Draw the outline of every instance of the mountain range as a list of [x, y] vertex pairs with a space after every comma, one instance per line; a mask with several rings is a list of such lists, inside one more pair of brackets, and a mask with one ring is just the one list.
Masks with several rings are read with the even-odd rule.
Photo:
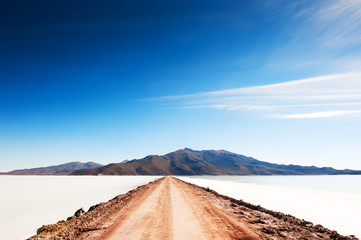
[[162, 156], [156, 155], [151, 155], [142, 159], [138, 159], [120, 163], [115, 163], [100, 167], [101, 168], [84, 169], [73, 172], [72, 175], [304, 175], [308, 174], [312, 175], [357, 174], [361, 174], [361, 171], [349, 170], [350, 169], [339, 170], [329, 167], [324, 167], [320, 168], [313, 166], [285, 165], [275, 164], [257, 160], [251, 157], [248, 157], [223, 150], [212, 150], [196, 151], [186, 148]]
[[104, 166], [100, 164], [91, 162], [85, 163], [75, 162], [54, 166], [40, 168], [17, 170], [1, 174], [20, 175], [329, 175], [352, 174], [361, 174], [361, 170], [351, 170], [349, 169], [339, 170], [329, 167], [323, 167], [275, 164], [259, 160], [223, 150], [209, 150], [197, 151], [187, 148], [175, 151], [162, 156], [156, 155], [149, 155], [142, 159], [126, 160], [119, 163], [112, 163]]
[[64, 164], [46, 167], [35, 168], [27, 169], [16, 170], [5, 173], [0, 173], [0, 174], [15, 175], [68, 175], [74, 172], [75, 171], [82, 169], [97, 168], [104, 166], [102, 165], [97, 163], [91, 162], [84, 163], [78, 162], [69, 162], [71, 163], [66, 163]]

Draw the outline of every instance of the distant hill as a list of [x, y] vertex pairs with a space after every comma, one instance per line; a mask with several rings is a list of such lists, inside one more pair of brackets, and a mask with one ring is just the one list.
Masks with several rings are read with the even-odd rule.
[[188, 148], [169, 153], [163, 156], [153, 155], [148, 156], [142, 159], [129, 161], [120, 163], [114, 163], [98, 168], [77, 170], [71, 174], [76, 175], [304, 175], [308, 174], [313, 175], [355, 174], [361, 174], [361, 171], [347, 170], [338, 170], [328, 167], [319, 168], [314, 166], [308, 166], [288, 165], [274, 164], [222, 150], [217, 151], [213, 150], [195, 151]]
[[90, 169], [102, 167], [103, 165], [97, 163], [91, 162], [84, 163], [78, 162], [69, 162], [71, 163], [66, 163], [64, 164], [46, 167], [35, 168], [27, 169], [16, 170], [5, 173], [1, 173], [1, 174], [14, 175], [68, 175], [75, 171], [83, 169]]

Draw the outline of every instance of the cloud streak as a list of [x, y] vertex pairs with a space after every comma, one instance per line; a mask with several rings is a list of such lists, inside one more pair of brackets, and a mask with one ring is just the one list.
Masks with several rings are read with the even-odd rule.
[[303, 42], [318, 48], [320, 47], [328, 49], [350, 47], [355, 46], [361, 42], [361, 0], [328, 0], [326, 1], [316, 1], [306, 8], [298, 5], [302, 5], [302, 3], [295, 3], [293, 8], [290, 9], [289, 14], [293, 16], [294, 19], [300, 20], [301, 24], [292, 31], [295, 38]]
[[330, 72], [359, 71], [360, 61], [361, 29], [361, 0], [331, 0], [309, 1], [292, 1], [280, 0], [287, 7], [281, 12], [279, 6], [275, 6], [275, 11], [282, 16], [282, 25], [286, 30], [279, 34], [285, 40], [283, 45], [275, 47], [266, 67], [269, 71], [290, 69], [297, 70], [308, 70], [312, 69], [317, 71], [321, 69], [326, 70], [322, 72]]
[[336, 117], [348, 115], [353, 114], [360, 113], [361, 111], [354, 110], [356, 111], [327, 111], [310, 113], [298, 114], [293, 114], [275, 115], [276, 118], [291, 119], [296, 119], [315, 118], [323, 118]]
[[310, 118], [322, 118], [337, 117], [349, 115], [356, 115], [361, 113], [361, 73], [355, 72], [351, 73], [328, 75], [298, 80], [274, 84], [251, 87], [206, 92], [188, 95], [160, 97], [152, 100], [160, 102], [171, 107], [186, 108], [203, 108], [233, 111], [241, 111], [253, 114], [260, 114], [264, 116], [275, 118], [291, 118], [295, 119]]
[[334, 47], [357, 44], [361, 42], [361, 1], [357, 0], [337, 0], [330, 4], [327, 0], [328, 5], [324, 6], [317, 10], [315, 14], [312, 18], [312, 20], [318, 28], [318, 33], [321, 37], [320, 36], [320, 40], [325, 46], [330, 47]]

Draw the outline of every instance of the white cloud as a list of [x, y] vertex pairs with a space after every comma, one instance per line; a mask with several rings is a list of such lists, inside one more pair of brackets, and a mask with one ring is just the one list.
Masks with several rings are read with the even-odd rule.
[[360, 113], [361, 111], [356, 111], [356, 110], [354, 111], [333, 111], [315, 112], [311, 113], [295, 114], [289, 114], [279, 115], [275, 115], [276, 118], [300, 119], [313, 118], [323, 118], [336, 117], [353, 114]]
[[361, 110], [361, 73], [347, 73], [341, 74], [328, 75], [274, 84], [243, 88], [206, 92], [191, 95], [171, 96], [155, 99], [173, 107], [190, 108], [205, 108], [234, 111], [242, 111], [247, 112], [260, 113], [266, 116], [280, 118], [320, 118], [344, 116], [359, 113]]

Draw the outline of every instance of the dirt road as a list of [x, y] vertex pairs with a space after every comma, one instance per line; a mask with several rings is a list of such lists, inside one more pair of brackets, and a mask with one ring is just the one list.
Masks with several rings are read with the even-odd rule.
[[199, 240], [206, 239], [243, 239], [288, 240], [292, 239], [355, 240], [354, 236], [343, 236], [334, 231], [293, 216], [269, 210], [246, 202], [221, 195], [210, 189], [196, 186], [172, 177], [165, 177], [134, 189], [125, 194], [120, 195], [107, 202], [97, 204], [79, 216], [71, 216], [65, 221], [43, 226], [37, 230], [37, 234], [28, 240], [65, 240], [72, 239], [81, 240], [148, 239], [154, 239], [158, 240], [173, 239]]
[[229, 218], [202, 198], [194, 193], [187, 184], [171, 177], [166, 177], [160, 184], [155, 187], [151, 194], [145, 196], [138, 200], [140, 205], [133, 206], [132, 209], [128, 209], [128, 215], [124, 218], [120, 218], [98, 239], [106, 239], [113, 240], [118, 239], [131, 240], [140, 239], [173, 239], [177, 240], [186, 239], [205, 239], [259, 239], [255, 234], [249, 231], [245, 227]]

